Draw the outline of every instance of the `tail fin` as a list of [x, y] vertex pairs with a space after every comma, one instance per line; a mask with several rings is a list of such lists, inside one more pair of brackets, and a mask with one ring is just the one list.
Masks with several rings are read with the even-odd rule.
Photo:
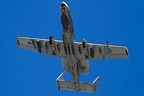
[[98, 86], [100, 82], [100, 76], [99, 76], [92, 82], [94, 83], [81, 83], [80, 81], [80, 86], [79, 87], [80, 91], [85, 92], [96, 93], [96, 92], [98, 88]]
[[[96, 93], [98, 86], [100, 82], [100, 77], [99, 76], [92, 82], [94, 83], [89, 83], [79, 82], [79, 91], [84, 92]], [[68, 90], [75, 91], [74, 87], [73, 82], [66, 81], [65, 82], [63, 73], [57, 78], [56, 82], [57, 80], [57, 85], [59, 90]]]

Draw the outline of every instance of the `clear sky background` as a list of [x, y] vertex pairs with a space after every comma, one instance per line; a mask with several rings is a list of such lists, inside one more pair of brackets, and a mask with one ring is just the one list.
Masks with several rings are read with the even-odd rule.
[[[0, 96], [75, 96], [95, 96], [144, 96], [144, 30], [144, 0], [65, 0], [69, 6], [71, 11], [75, 30], [75, 41], [79, 41], [81, 42], [84, 37], [88, 42], [95, 43], [105, 43], [108, 39], [110, 44], [114, 45], [127, 46], [129, 50], [129, 59], [117, 59], [94, 61], [90, 61], [90, 71], [88, 75], [81, 75], [80, 81], [88, 82], [92, 82], [98, 75], [101, 77], [101, 81], [98, 90], [96, 94], [84, 93], [80, 92], [78, 94], [72, 91], [59, 91], [56, 84], [56, 79], [63, 71], [61, 61], [61, 59], [50, 57], [26, 50], [18, 49], [16, 45], [16, 39], [18, 36], [22, 36], [42, 38], [48, 38], [52, 35], [56, 39], [62, 39], [62, 31], [60, 19], [60, 4], [63, 0], [0, 0], [0, 66]], [[70, 79], [70, 74], [66, 74], [67, 77], [68, 75]]]

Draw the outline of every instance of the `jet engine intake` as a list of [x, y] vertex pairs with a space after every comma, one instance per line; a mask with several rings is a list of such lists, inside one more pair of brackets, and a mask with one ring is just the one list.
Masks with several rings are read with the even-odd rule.
[[89, 71], [89, 62], [86, 60], [79, 60], [79, 66], [80, 68], [79, 69], [80, 73], [85, 74], [87, 74]]
[[64, 58], [62, 60], [62, 65], [65, 72], [69, 72], [70, 71], [69, 64], [68, 60]]

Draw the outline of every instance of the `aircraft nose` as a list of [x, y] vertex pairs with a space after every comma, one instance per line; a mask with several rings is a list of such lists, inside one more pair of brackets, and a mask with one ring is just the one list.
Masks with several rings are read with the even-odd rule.
[[62, 1], [61, 6], [61, 7], [65, 7], [66, 6], [64, 1], [63, 3]]

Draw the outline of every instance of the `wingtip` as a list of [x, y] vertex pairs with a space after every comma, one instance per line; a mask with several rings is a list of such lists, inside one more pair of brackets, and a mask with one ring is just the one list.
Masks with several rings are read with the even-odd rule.
[[125, 47], [125, 54], [127, 57], [128, 59], [129, 54], [128, 49], [129, 48]]

